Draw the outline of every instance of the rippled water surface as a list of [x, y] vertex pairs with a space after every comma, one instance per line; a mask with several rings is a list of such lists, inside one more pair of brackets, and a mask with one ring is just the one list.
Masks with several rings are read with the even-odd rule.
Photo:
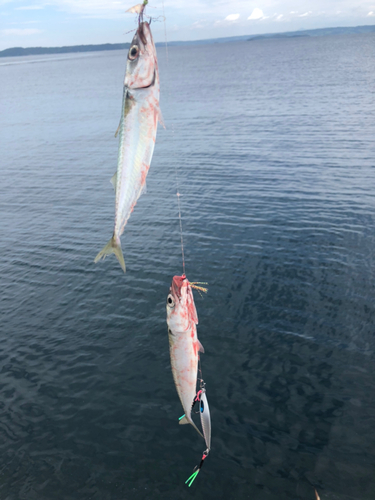
[[[375, 223], [375, 36], [370, 35], [272, 40], [169, 48], [169, 63], [160, 47], [161, 105], [167, 130], [159, 129], [146, 194], [140, 198], [121, 239], [128, 271], [125, 276], [113, 256], [95, 266], [93, 259], [109, 238], [113, 229], [114, 195], [109, 180], [117, 167], [117, 140], [113, 137], [119, 122], [126, 51], [89, 54], [2, 59], [1, 66], [0, 301], [0, 497], [7, 500], [124, 499], [200, 499], [313, 500], [315, 486], [323, 499], [375, 499], [374, 261]], [[195, 298], [200, 322], [197, 333], [205, 349], [202, 365], [212, 417], [212, 452], [191, 490], [184, 485], [205, 446], [191, 427], [177, 425], [181, 410], [170, 369], [164, 301], [173, 275], [182, 273], [177, 209], [175, 166], [178, 172], [188, 279], [209, 282], [209, 295]]]

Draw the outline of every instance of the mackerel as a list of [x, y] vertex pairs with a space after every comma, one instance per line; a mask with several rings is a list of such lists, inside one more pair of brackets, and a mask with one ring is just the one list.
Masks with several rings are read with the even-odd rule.
[[108, 243], [98, 254], [95, 259], [95, 263], [112, 253], [116, 256], [124, 272], [126, 271], [125, 263], [121, 247], [120, 237], [141, 193], [145, 190], [146, 180], [154, 150], [158, 120], [162, 121], [159, 105], [160, 90], [157, 55], [148, 21], [140, 23], [128, 53], [123, 92], [122, 113], [116, 136], [119, 135], [119, 145], [117, 171], [111, 180], [115, 190], [115, 219], [113, 236]]

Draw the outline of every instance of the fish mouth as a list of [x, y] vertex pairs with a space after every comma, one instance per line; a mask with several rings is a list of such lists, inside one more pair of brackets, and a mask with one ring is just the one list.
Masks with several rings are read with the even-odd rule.
[[[147, 39], [147, 35], [151, 33], [150, 32], [149, 24], [146, 21], [141, 23], [140, 24], [132, 40], [132, 45], [139, 44], [140, 41], [144, 47], [148, 44]], [[147, 25], [147, 33], [145, 29], [145, 28]]]
[[152, 34], [149, 25], [150, 24], [146, 21], [140, 23], [138, 28], [133, 38], [131, 45], [138, 45], [144, 50], [146, 49], [149, 44], [153, 45], [153, 41]]
[[176, 298], [180, 299], [182, 295], [181, 290], [184, 283], [185, 282], [189, 283], [185, 275], [184, 274], [181, 276], [174, 276], [172, 280], [171, 289], [170, 289], [173, 296], [178, 297]]

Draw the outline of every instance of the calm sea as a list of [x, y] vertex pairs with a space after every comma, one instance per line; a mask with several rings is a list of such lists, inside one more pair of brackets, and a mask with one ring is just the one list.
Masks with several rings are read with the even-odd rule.
[[[128, 271], [125, 276], [113, 255], [95, 266], [93, 259], [113, 233], [114, 193], [109, 181], [116, 169], [117, 141], [114, 137], [120, 116], [126, 51], [1, 59], [0, 306], [0, 498], [6, 500], [94, 500], [188, 499], [315, 500], [314, 486], [323, 500], [373, 500], [375, 496], [375, 305], [375, 92], [375, 34], [364, 35], [272, 40], [169, 48], [169, 61], [160, 47], [161, 106], [167, 130], [159, 128], [146, 194], [140, 198], [121, 239]], [[173, 275], [182, 273], [176, 190], [176, 168], [181, 199], [187, 275], [190, 280], [209, 282], [209, 295], [195, 298], [199, 317], [198, 334], [206, 352], [201, 360], [212, 417], [212, 451], [191, 490], [183, 484], [200, 459], [204, 444], [191, 427], [177, 425], [181, 410], [170, 369], [165, 311], [166, 296]]]

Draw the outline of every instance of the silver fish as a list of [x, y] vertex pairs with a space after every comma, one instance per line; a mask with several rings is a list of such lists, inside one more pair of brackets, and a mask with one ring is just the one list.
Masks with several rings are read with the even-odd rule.
[[122, 113], [117, 133], [119, 133], [119, 146], [117, 170], [111, 181], [115, 188], [115, 220], [113, 236], [108, 243], [98, 254], [95, 259], [95, 263], [113, 252], [125, 273], [126, 270], [121, 246], [120, 237], [139, 197], [145, 188], [146, 178], [153, 154], [158, 121], [162, 121], [159, 105], [159, 98], [160, 92], [157, 55], [150, 28], [149, 23], [141, 22], [133, 39], [128, 54], [123, 94]]
[[191, 424], [203, 438], [203, 436], [191, 418], [191, 411], [196, 392], [198, 369], [198, 362], [199, 352], [205, 352], [197, 337], [196, 325], [198, 324], [198, 319], [191, 287], [185, 275], [180, 276], [174, 276], [167, 299], [167, 319], [172, 372], [176, 388], [185, 413], [179, 424]]

